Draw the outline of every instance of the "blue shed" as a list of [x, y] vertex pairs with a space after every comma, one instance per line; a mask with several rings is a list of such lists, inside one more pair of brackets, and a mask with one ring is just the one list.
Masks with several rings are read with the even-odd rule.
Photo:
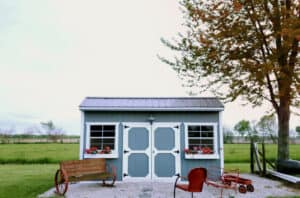
[[[80, 105], [81, 115], [82, 121], [81, 125], [80, 146], [80, 159], [89, 158], [106, 158], [109, 163], [113, 163], [117, 168], [117, 180], [144, 179], [150, 179], [165, 180], [174, 178], [176, 174], [187, 175], [190, 169], [194, 167], [214, 167], [223, 168], [224, 163], [223, 154], [222, 113], [224, 107], [222, 103], [216, 98], [185, 97], [181, 98], [176, 97], [168, 98], [147, 98], [125, 97], [86, 97]], [[92, 153], [89, 149], [93, 147], [98, 149]]]

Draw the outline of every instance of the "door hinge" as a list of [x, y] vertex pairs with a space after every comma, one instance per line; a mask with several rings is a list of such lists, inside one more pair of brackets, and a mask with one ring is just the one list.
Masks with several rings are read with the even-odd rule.
[[128, 174], [126, 173], [124, 173], [123, 176], [124, 177], [128, 176]]
[[179, 128], [178, 124], [177, 126], [174, 126], [174, 128], [179, 129]]
[[125, 153], [125, 154], [130, 152], [128, 150], [124, 150], [123, 153]]
[[125, 129], [129, 128], [129, 126], [125, 125], [124, 126]]

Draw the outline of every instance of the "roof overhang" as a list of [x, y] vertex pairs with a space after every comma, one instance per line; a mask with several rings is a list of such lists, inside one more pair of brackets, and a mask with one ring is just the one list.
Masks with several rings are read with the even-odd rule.
[[222, 111], [225, 109], [223, 108], [139, 108], [135, 107], [133, 108], [115, 107], [117, 108], [104, 107], [98, 108], [100, 107], [78, 107], [83, 111], [156, 111], [154, 112], [163, 111], [188, 111], [192, 112], [205, 111], [215, 111], [217, 112]]

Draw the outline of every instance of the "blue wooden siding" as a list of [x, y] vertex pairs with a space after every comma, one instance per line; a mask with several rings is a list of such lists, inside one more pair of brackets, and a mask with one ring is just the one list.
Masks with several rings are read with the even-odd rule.
[[[123, 167], [123, 127], [122, 123], [131, 122], [148, 122], [148, 118], [151, 116], [155, 118], [154, 123], [165, 122], [174, 122], [181, 123], [180, 128], [180, 147], [181, 169], [181, 175], [187, 175], [190, 169], [196, 167], [213, 167], [220, 168], [221, 164], [220, 159], [185, 159], [184, 152], [182, 151], [186, 148], [185, 141], [185, 131], [184, 123], [189, 123], [193, 122], [198, 123], [204, 122], [205, 123], [210, 122], [214, 122], [219, 124], [219, 112], [113, 112], [109, 111], [105, 112], [91, 111], [85, 111], [84, 114], [84, 123], [91, 122], [104, 122], [113, 122], [120, 123], [118, 131], [119, 135], [119, 141], [118, 139], [119, 147], [119, 154], [117, 159], [107, 159], [107, 162], [112, 164], [117, 167], [117, 179], [122, 181]], [[217, 127], [217, 134], [218, 148], [220, 148], [220, 144], [219, 139], [220, 136], [219, 127]], [[87, 132], [86, 125], [84, 127], [84, 149], [85, 151], [86, 139], [86, 130]]]

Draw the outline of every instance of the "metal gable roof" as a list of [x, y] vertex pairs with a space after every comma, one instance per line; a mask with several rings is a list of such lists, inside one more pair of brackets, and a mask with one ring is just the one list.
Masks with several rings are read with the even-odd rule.
[[86, 97], [79, 106], [80, 110], [87, 111], [91, 110], [104, 111], [220, 111], [224, 110], [224, 106], [217, 98], [187, 97]]

